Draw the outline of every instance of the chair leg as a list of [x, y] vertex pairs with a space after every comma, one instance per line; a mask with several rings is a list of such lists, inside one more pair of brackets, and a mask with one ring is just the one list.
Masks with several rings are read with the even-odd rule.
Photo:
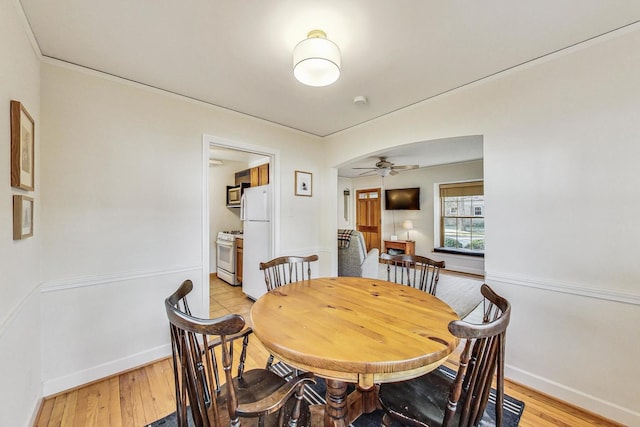
[[274, 356], [271, 354], [270, 354], [266, 363], [266, 369], [270, 369], [272, 365], [274, 360]]
[[502, 427], [503, 419], [504, 391], [504, 358], [505, 348], [504, 335], [498, 336], [499, 344], [499, 354], [497, 372], [497, 386], [496, 407], [496, 427]]
[[294, 407], [293, 407], [291, 416], [289, 420], [288, 427], [297, 427], [298, 421], [301, 411], [301, 405], [303, 397], [304, 390], [305, 384], [303, 383], [298, 386], [295, 396], [296, 401]]

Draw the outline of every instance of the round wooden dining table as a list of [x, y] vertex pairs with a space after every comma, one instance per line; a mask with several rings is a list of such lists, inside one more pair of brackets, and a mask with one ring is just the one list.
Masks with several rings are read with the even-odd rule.
[[[458, 339], [447, 330], [449, 322], [459, 319], [454, 310], [438, 298], [417, 289], [381, 280], [355, 277], [326, 277], [306, 280], [279, 287], [261, 296], [252, 306], [251, 313], [254, 334], [273, 355], [295, 368], [312, 372], [325, 379], [327, 387], [326, 406], [312, 409], [313, 425], [345, 427], [362, 414], [372, 412], [378, 408], [377, 384], [405, 380], [427, 373], [441, 365], [458, 345]], [[355, 391], [347, 396], [348, 383], [357, 384]]]

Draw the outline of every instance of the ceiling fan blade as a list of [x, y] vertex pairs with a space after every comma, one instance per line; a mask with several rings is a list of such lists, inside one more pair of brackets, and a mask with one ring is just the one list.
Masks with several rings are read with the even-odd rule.
[[396, 166], [392, 166], [391, 168], [394, 170], [404, 170], [415, 169], [419, 167], [418, 165], [400, 165]]
[[375, 165], [375, 167], [353, 167], [350, 169], [357, 170], [366, 170], [357, 176], [361, 176], [369, 174], [376, 173], [383, 177], [389, 175], [397, 175], [399, 170], [404, 170], [415, 169], [419, 167], [418, 165], [401, 165], [395, 166], [394, 163], [388, 161], [386, 157], [380, 157], [380, 159]]

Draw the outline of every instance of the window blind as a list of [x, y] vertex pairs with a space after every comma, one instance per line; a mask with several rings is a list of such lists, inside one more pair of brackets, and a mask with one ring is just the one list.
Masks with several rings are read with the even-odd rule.
[[473, 182], [458, 183], [448, 184], [440, 184], [440, 197], [451, 197], [484, 195], [483, 186], [483, 181], [475, 181]]

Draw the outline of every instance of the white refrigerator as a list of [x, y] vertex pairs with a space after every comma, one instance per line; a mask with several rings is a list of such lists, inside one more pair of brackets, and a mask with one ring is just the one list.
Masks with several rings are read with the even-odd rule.
[[241, 210], [240, 214], [243, 225], [243, 268], [242, 289], [247, 296], [255, 300], [266, 292], [266, 286], [263, 273], [259, 268], [260, 262], [265, 262], [271, 259], [272, 242], [271, 237], [271, 189], [269, 184], [264, 186], [250, 187], [245, 189], [241, 199]]

